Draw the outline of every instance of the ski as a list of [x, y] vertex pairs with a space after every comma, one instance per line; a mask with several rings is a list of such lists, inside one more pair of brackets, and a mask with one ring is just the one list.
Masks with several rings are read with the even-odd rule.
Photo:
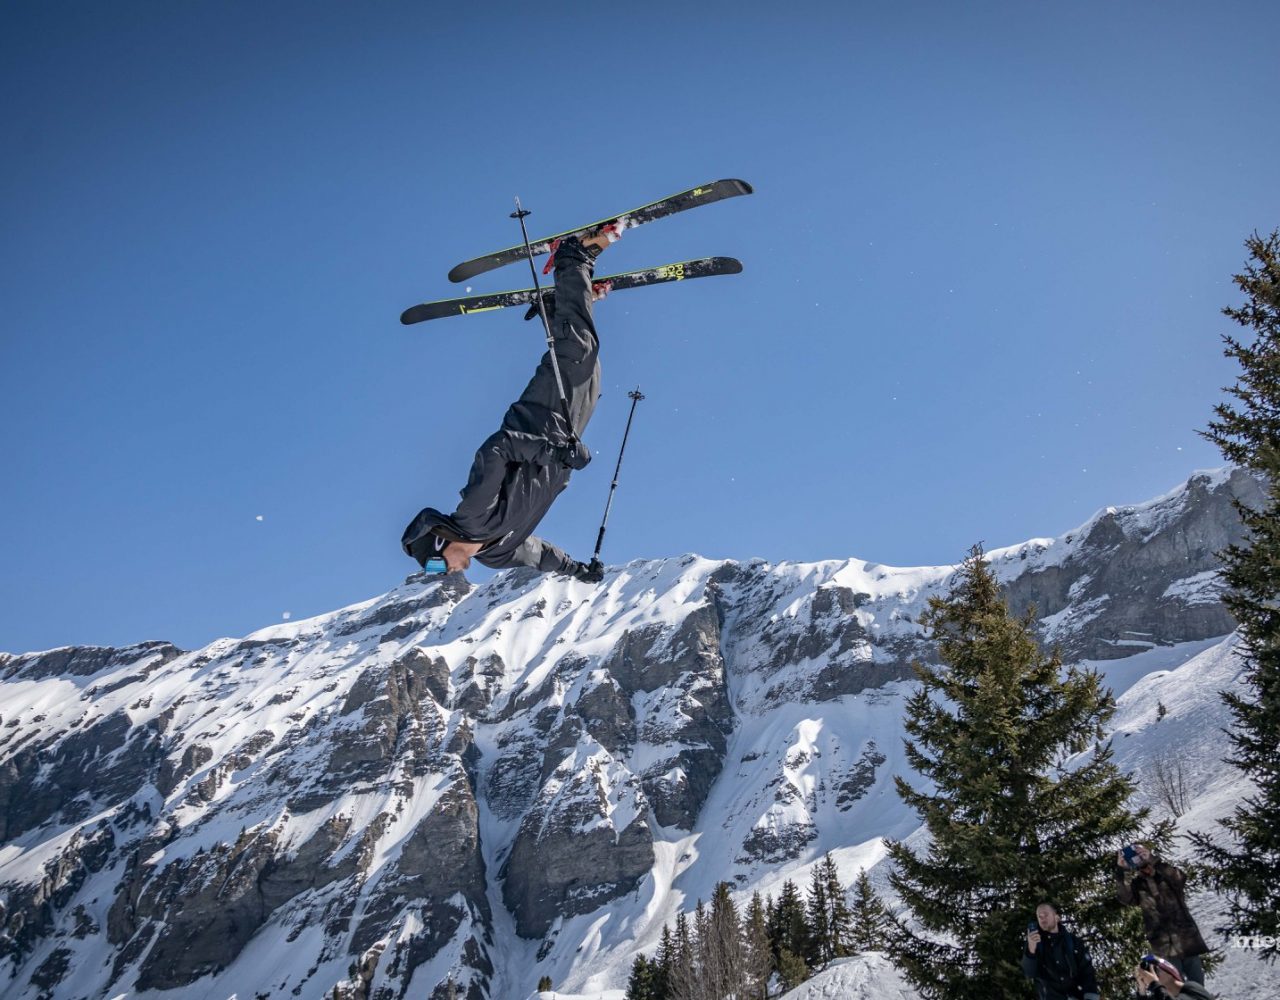
[[[530, 242], [532, 251], [536, 255], [547, 253], [555, 242], [573, 236], [581, 237], [610, 222], [620, 223], [625, 230], [693, 208], [741, 195], [751, 194], [753, 189], [747, 182], [735, 179], [722, 179], [709, 184], [693, 188], [617, 215], [607, 217], [585, 226]], [[456, 265], [449, 273], [449, 280], [455, 283], [524, 259], [526, 255], [524, 243]]]
[[[594, 285], [610, 283], [612, 291], [717, 275], [736, 274], [742, 272], [742, 265], [737, 259], [726, 257], [710, 257], [674, 263], [592, 279]], [[532, 287], [518, 290], [499, 292], [425, 303], [411, 307], [403, 312], [400, 318], [401, 324], [408, 325], [429, 320], [491, 311], [512, 306], [527, 305], [534, 302], [535, 291]], [[554, 288], [543, 289], [544, 296], [551, 294]]]

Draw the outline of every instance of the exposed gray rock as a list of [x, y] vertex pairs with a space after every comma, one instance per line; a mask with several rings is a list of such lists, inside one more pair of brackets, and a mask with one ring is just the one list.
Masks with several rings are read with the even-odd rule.
[[471, 585], [461, 573], [452, 573], [438, 579], [434, 586], [429, 584], [422, 591], [402, 600], [379, 605], [367, 612], [355, 615], [335, 628], [335, 635], [346, 636], [388, 625], [396, 625], [407, 620], [414, 619], [434, 609], [457, 603], [471, 591]]
[[75, 732], [51, 734], [35, 740], [0, 763], [0, 842], [9, 840], [59, 815], [72, 824], [90, 815], [94, 809], [121, 805], [152, 777], [161, 756], [161, 743], [158, 731], [152, 727], [133, 728], [127, 713], [119, 712]]
[[441, 665], [428, 656], [411, 654], [400, 658], [387, 667], [376, 667], [363, 672], [349, 690], [340, 714], [352, 721], [334, 730], [329, 765], [319, 787], [335, 795], [353, 783], [375, 781], [389, 770], [393, 762], [407, 757], [421, 767], [427, 767], [429, 736], [441, 734], [443, 726], [432, 689], [439, 690]]
[[772, 648], [773, 656], [767, 667], [774, 671], [806, 659], [815, 659], [826, 653], [832, 664], [846, 662], [850, 653], [868, 650], [869, 636], [853, 613], [870, 599], [868, 594], [857, 594], [845, 587], [831, 585], [817, 589], [809, 602], [807, 627], [797, 629], [791, 620], [780, 619], [765, 626], [761, 633], [762, 640]]
[[450, 671], [443, 657], [430, 655], [420, 648], [414, 648], [395, 661], [395, 666], [402, 668], [408, 676], [421, 683], [438, 705], [447, 705], [450, 694]]
[[562, 763], [572, 756], [586, 735], [586, 730], [583, 721], [575, 715], [562, 715], [543, 751], [541, 771], [538, 778], [539, 788], [545, 783]]
[[161, 794], [167, 798], [181, 783], [194, 774], [212, 760], [213, 752], [209, 746], [198, 743], [191, 743], [186, 746], [177, 763], [167, 757], [161, 761], [156, 785]]
[[704, 802], [723, 766], [723, 750], [708, 746], [683, 748], [672, 757], [667, 758], [652, 766], [642, 774], [641, 779], [645, 793], [653, 809], [655, 819], [660, 825], [689, 829], [694, 825]]
[[496, 817], [502, 820], [509, 820], [520, 816], [533, 801], [540, 787], [543, 748], [538, 740], [521, 730], [498, 740], [499, 754], [489, 768], [485, 788], [485, 799]]
[[56, 925], [58, 912], [68, 906], [90, 875], [104, 868], [115, 846], [115, 835], [111, 826], [103, 821], [94, 830], [73, 833], [67, 846], [54, 858], [44, 864], [41, 882], [0, 885], [0, 956], [18, 960], [30, 952], [38, 941], [52, 933]]
[[171, 989], [188, 985], [200, 977], [226, 967], [269, 916], [257, 884], [274, 857], [275, 839], [272, 833], [246, 832], [233, 845], [224, 845], [188, 861], [173, 861], [146, 885], [134, 909], [138, 918], [154, 922], [160, 930], [142, 965], [136, 983], [138, 989]]
[[1059, 565], [1023, 573], [1009, 582], [1005, 591], [1012, 611], [1020, 613], [1033, 604], [1040, 620], [1051, 618], [1073, 606], [1082, 610], [1073, 619], [1069, 614], [1064, 627], [1041, 627], [1045, 640], [1058, 643], [1066, 659], [1109, 659], [1127, 656], [1144, 648], [1225, 635], [1234, 629], [1235, 621], [1217, 598], [1222, 587], [1180, 592], [1175, 584], [1219, 569], [1218, 552], [1243, 539], [1243, 530], [1231, 502], [1233, 498], [1255, 507], [1265, 502], [1262, 487], [1253, 475], [1236, 469], [1225, 482], [1213, 487], [1209, 476], [1193, 476], [1186, 488], [1140, 516], [1133, 508], [1110, 508], [1096, 520], [1082, 538], [1071, 538], [1072, 554]]
[[404, 844], [395, 874], [381, 879], [364, 909], [351, 945], [354, 955], [366, 951], [383, 935], [389, 922], [403, 910], [405, 899], [426, 901], [436, 914], [437, 928], [422, 942], [432, 953], [453, 937], [465, 914], [447, 903], [454, 894], [461, 894], [487, 921], [489, 912], [484, 865], [479, 842], [478, 809], [468, 782], [459, 776], [432, 811], [416, 828]]
[[[727, 672], [721, 648], [722, 612], [713, 589], [709, 601], [694, 608], [675, 629], [669, 627], [642, 629], [624, 635], [605, 660], [605, 668], [616, 682], [619, 695], [632, 695], [624, 717], [618, 698], [600, 691], [587, 711], [597, 719], [586, 723], [588, 731], [607, 748], [621, 750], [641, 739], [653, 745], [671, 745], [672, 753], [647, 767], [642, 779], [658, 824], [691, 829], [713, 783], [722, 770], [728, 733], [732, 731], [735, 717], [728, 697]], [[650, 694], [648, 717], [638, 721], [633, 707], [638, 695]], [[677, 769], [682, 775], [671, 781], [664, 776]]]
[[837, 776], [835, 783], [837, 808], [847, 811], [853, 804], [864, 796], [866, 792], [876, 781], [877, 769], [885, 762], [886, 758], [871, 741], [867, 746], [859, 760], [845, 772]]
[[636, 737], [635, 714], [630, 701], [621, 688], [611, 677], [606, 677], [599, 683], [592, 686], [581, 694], [574, 706], [574, 710], [583, 721], [585, 730], [603, 746], [615, 753], [622, 753], [634, 744]]
[[464, 663], [460, 688], [454, 699], [452, 707], [473, 716], [481, 716], [485, 714], [497, 691], [505, 672], [505, 665], [499, 655], [491, 652], [482, 661], [470, 656]]
[[810, 681], [809, 695], [815, 702], [829, 701], [848, 695], [852, 695], [896, 681], [913, 678], [915, 674], [911, 662], [902, 657], [889, 662], [853, 659], [843, 662], [832, 662], [820, 670]]
[[51, 990], [61, 982], [66, 973], [70, 968], [73, 953], [69, 948], [59, 947], [52, 952], [31, 977], [31, 983], [45, 990]]
[[153, 672], [184, 653], [168, 642], [152, 641], [119, 648], [107, 647], [66, 647], [45, 652], [6, 656], [0, 663], [5, 679], [16, 676], [29, 680], [38, 680], [53, 677], [92, 677], [100, 673], [132, 667], [142, 667], [144, 675]]
[[612, 827], [602, 826], [577, 835], [564, 818], [557, 818], [549, 829], [537, 829], [541, 825], [537, 819], [526, 820], [503, 870], [503, 900], [516, 918], [517, 933], [526, 938], [537, 938], [546, 933], [557, 918], [592, 911], [635, 890], [653, 866], [654, 855], [652, 835], [641, 816], [616, 837]]
[[347, 839], [351, 831], [351, 817], [338, 815], [325, 822], [316, 833], [293, 853], [276, 854], [263, 869], [258, 885], [264, 913], [269, 914], [307, 890], [318, 889], [364, 871], [373, 842], [372, 838], [362, 845], [365, 849], [352, 851], [334, 865], [330, 860]]
[[818, 836], [813, 824], [803, 823], [792, 823], [776, 827], [755, 827], [743, 842], [743, 849], [737, 860], [741, 863], [776, 864], [799, 857], [807, 846]]

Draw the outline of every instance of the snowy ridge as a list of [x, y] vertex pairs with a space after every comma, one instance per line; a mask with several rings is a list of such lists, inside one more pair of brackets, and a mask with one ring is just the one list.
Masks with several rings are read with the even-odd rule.
[[[919, 825], [897, 800], [892, 777], [904, 772], [901, 717], [915, 662], [934, 655], [917, 622], [930, 597], [945, 593], [954, 567], [893, 568], [850, 559], [810, 564], [718, 561], [692, 556], [612, 567], [600, 587], [514, 570], [474, 589], [458, 578], [412, 578], [382, 597], [185, 653], [164, 643], [0, 657], [0, 936], [8, 996], [169, 996], [438, 997], [450, 975], [470, 1000], [521, 1000], [542, 974], [570, 993], [619, 997], [636, 951], [653, 952], [663, 925], [728, 879], [739, 903], [807, 874], [830, 851], [847, 884], [864, 868], [883, 881], [884, 837], [911, 837]], [[1143, 506], [1102, 511], [1076, 532], [991, 553], [1013, 604], [1036, 603], [1043, 636], [1091, 656], [1121, 696], [1117, 743], [1128, 768], [1174, 739], [1184, 750], [1198, 792], [1187, 822], [1208, 823], [1238, 789], [1220, 776], [1217, 689], [1235, 683], [1229, 622], [1216, 599], [1214, 553], [1235, 528], [1229, 500], [1256, 487], [1238, 473], [1219, 469]], [[805, 997], [901, 987], [876, 955], [825, 971]]]
[[1074, 530], [1056, 538], [1030, 540], [1013, 546], [991, 550], [986, 554], [994, 569], [1007, 575], [999, 577], [1002, 581], [1025, 572], [1024, 568], [1013, 569], [1012, 563], [1031, 561], [1030, 568], [1043, 569], [1060, 565], [1078, 554], [1080, 548], [1101, 523], [1115, 523], [1127, 538], [1143, 541], [1164, 530], [1185, 513], [1188, 504], [1194, 503], [1196, 491], [1211, 491], [1219, 489], [1228, 483], [1234, 471], [1231, 466], [1194, 472], [1188, 481], [1160, 496], [1137, 505], [1109, 506], [1098, 510], [1083, 524]]

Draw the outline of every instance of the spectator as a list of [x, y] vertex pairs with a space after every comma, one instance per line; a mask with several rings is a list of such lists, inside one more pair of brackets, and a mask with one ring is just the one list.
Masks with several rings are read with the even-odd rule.
[[1182, 997], [1192, 1000], [1214, 1000], [1213, 996], [1200, 984], [1184, 981], [1182, 974], [1169, 960], [1150, 954], [1144, 957], [1135, 974], [1139, 995], [1143, 997], [1165, 998]]
[[1023, 973], [1035, 982], [1039, 1000], [1099, 1000], [1100, 996], [1093, 966], [1084, 945], [1062, 925], [1059, 912], [1053, 904], [1045, 902], [1037, 906], [1035, 926], [1028, 930], [1022, 964]]
[[1132, 849], [1137, 867], [1131, 880], [1129, 875], [1134, 869], [1122, 850], [1117, 856], [1117, 898], [1122, 904], [1139, 906], [1142, 912], [1145, 934], [1153, 953], [1164, 956], [1178, 971], [1184, 980], [1204, 985], [1204, 973], [1201, 957], [1208, 949], [1186, 904], [1184, 892], [1185, 875], [1180, 869], [1157, 859], [1146, 845], [1135, 844]]

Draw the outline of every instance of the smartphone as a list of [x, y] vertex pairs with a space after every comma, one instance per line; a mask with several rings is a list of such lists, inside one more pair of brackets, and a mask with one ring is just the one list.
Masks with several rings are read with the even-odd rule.
[[1139, 869], [1141, 862], [1138, 855], [1136, 844], [1124, 847], [1122, 853], [1126, 864], [1129, 869], [1134, 870]]

